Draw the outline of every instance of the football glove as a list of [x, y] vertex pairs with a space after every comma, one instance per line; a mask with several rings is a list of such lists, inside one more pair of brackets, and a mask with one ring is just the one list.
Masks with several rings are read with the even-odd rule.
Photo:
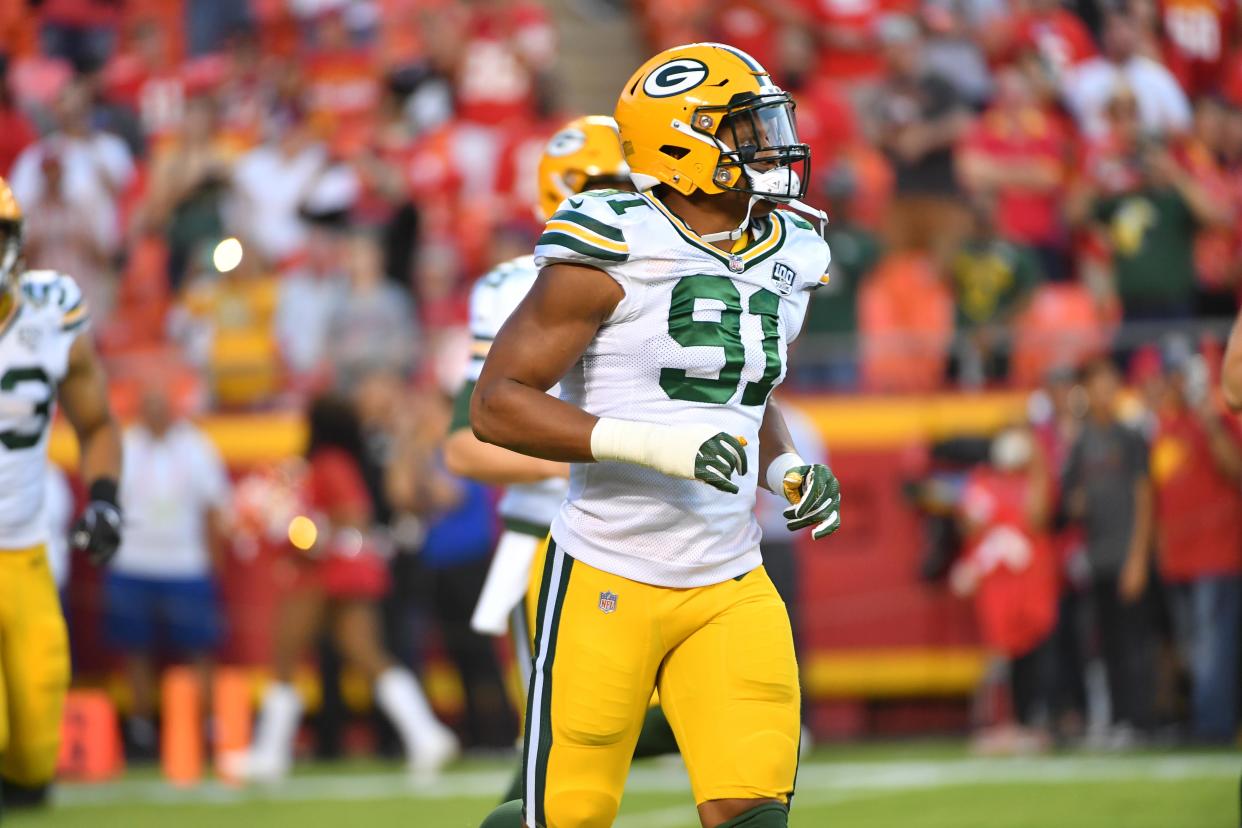
[[783, 511], [789, 531], [796, 531], [812, 525], [812, 537], [817, 540], [829, 536], [839, 528], [841, 523], [840, 510], [841, 501], [839, 481], [828, 466], [821, 464], [801, 465], [790, 469], [785, 474], [782, 481], [783, 494], [792, 505]]
[[729, 479], [735, 471], [740, 476], [745, 476], [748, 469], [744, 438], [720, 432], [700, 444], [695, 460], [695, 478], [719, 490], [733, 494], [737, 494], [740, 488]]
[[70, 540], [73, 549], [86, 554], [92, 563], [99, 566], [106, 565], [115, 555], [119, 547], [121, 536], [122, 516], [117, 501], [117, 485], [115, 481], [102, 479], [92, 482], [90, 489], [90, 500], [83, 513], [72, 529]]
[[621, 461], [651, 468], [673, 477], [703, 482], [727, 493], [737, 493], [740, 489], [728, 479], [736, 471], [744, 476], [747, 472], [746, 441], [743, 437], [728, 434], [709, 424], [693, 423], [675, 425], [622, 420], [604, 417], [596, 422], [591, 434], [591, 451], [596, 461]]

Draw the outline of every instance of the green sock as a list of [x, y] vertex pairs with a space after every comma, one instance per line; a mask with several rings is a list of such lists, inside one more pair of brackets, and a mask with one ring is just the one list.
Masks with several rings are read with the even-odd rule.
[[773, 802], [769, 802], [752, 809], [720, 825], [716, 828], [788, 828], [788, 811], [786, 806]]
[[523, 802], [519, 799], [506, 802], [497, 808], [485, 818], [479, 828], [524, 828], [523, 811]]
[[665, 755], [678, 753], [678, 746], [672, 730], [662, 710], [659, 706], [648, 708], [636, 746], [634, 754], [634, 758], [640, 758]]

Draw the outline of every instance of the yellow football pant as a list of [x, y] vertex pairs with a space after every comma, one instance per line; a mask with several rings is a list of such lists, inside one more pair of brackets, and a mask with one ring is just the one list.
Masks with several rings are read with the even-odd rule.
[[771, 798], [786, 802], [793, 793], [800, 731], [800, 701], [796, 660], [787, 612], [763, 567], [716, 585], [684, 589], [659, 587], [612, 575], [573, 559], [549, 540], [541, 574], [535, 632], [535, 661], [528, 697], [523, 767], [526, 822], [532, 828], [607, 828], [615, 820], [635, 745], [653, 690], [657, 690], [685, 761], [696, 803], [727, 798]]
[[54, 776], [59, 746], [62, 710], [70, 674], [67, 633], [54, 581], [48, 565], [44, 546], [0, 552], [0, 778], [28, 787], [49, 783]]

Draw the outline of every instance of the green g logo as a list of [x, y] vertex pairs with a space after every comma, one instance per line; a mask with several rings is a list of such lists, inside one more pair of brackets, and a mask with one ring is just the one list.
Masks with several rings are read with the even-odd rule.
[[707, 66], [699, 60], [688, 58], [682, 58], [670, 61], [658, 67], [649, 74], [643, 84], [643, 90], [648, 96], [657, 98], [670, 97], [686, 92], [702, 84], [707, 78], [709, 72]]

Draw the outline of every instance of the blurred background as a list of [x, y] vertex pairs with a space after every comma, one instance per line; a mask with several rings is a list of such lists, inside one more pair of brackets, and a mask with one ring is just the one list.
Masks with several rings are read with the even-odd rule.
[[[306, 406], [325, 392], [351, 406], [362, 436], [352, 448], [391, 585], [382, 600], [386, 647], [423, 678], [433, 705], [474, 757], [508, 756], [518, 729], [519, 685], [508, 643], [471, 634], [463, 587], [485, 568], [497, 530], [492, 493], [447, 473], [439, 451], [468, 356], [467, 301], [473, 281], [494, 264], [533, 248], [536, 164], [547, 136], [574, 114], [611, 112], [620, 81], [657, 49], [693, 40], [722, 40], [751, 52], [796, 99], [799, 133], [813, 149], [811, 201], [830, 213], [831, 284], [816, 293], [779, 396], [830, 458], [845, 490], [846, 525], [830, 542], [782, 544], [802, 666], [807, 730], [820, 744], [952, 736], [950, 754], [1029, 755], [1079, 747], [1096, 753], [1236, 744], [1242, 574], [1242, 431], [1216, 398], [1221, 354], [1242, 284], [1242, 21], [1234, 4], [1207, 0], [150, 0], [3, 0], [0, 4], [0, 166], [27, 214], [27, 265], [71, 273], [88, 298], [117, 413], [147, 436], [176, 432], [184, 445], [127, 442], [127, 466], [149, 508], [176, 515], [178, 560], [161, 548], [122, 557], [109, 574], [61, 556], [77, 688], [104, 690], [132, 768], [156, 759], [167, 668], [213, 665], [258, 693], [270, 672], [275, 605], [295, 585], [299, 505], [306, 500]], [[311, 715], [298, 738], [300, 755], [331, 759], [395, 754], [395, 740], [327, 637], [298, 676]], [[206, 573], [215, 584], [188, 620], [151, 631], [125, 617], [136, 579], [172, 572]], [[51, 441], [63, 525], [74, 511], [74, 439], [60, 422]], [[1152, 825], [1226, 825], [1235, 811], [1190, 785], [1194, 800]], [[80, 720], [68, 742], [89, 753], [94, 727]], [[69, 751], [61, 762], [69, 779], [95, 773]]]

